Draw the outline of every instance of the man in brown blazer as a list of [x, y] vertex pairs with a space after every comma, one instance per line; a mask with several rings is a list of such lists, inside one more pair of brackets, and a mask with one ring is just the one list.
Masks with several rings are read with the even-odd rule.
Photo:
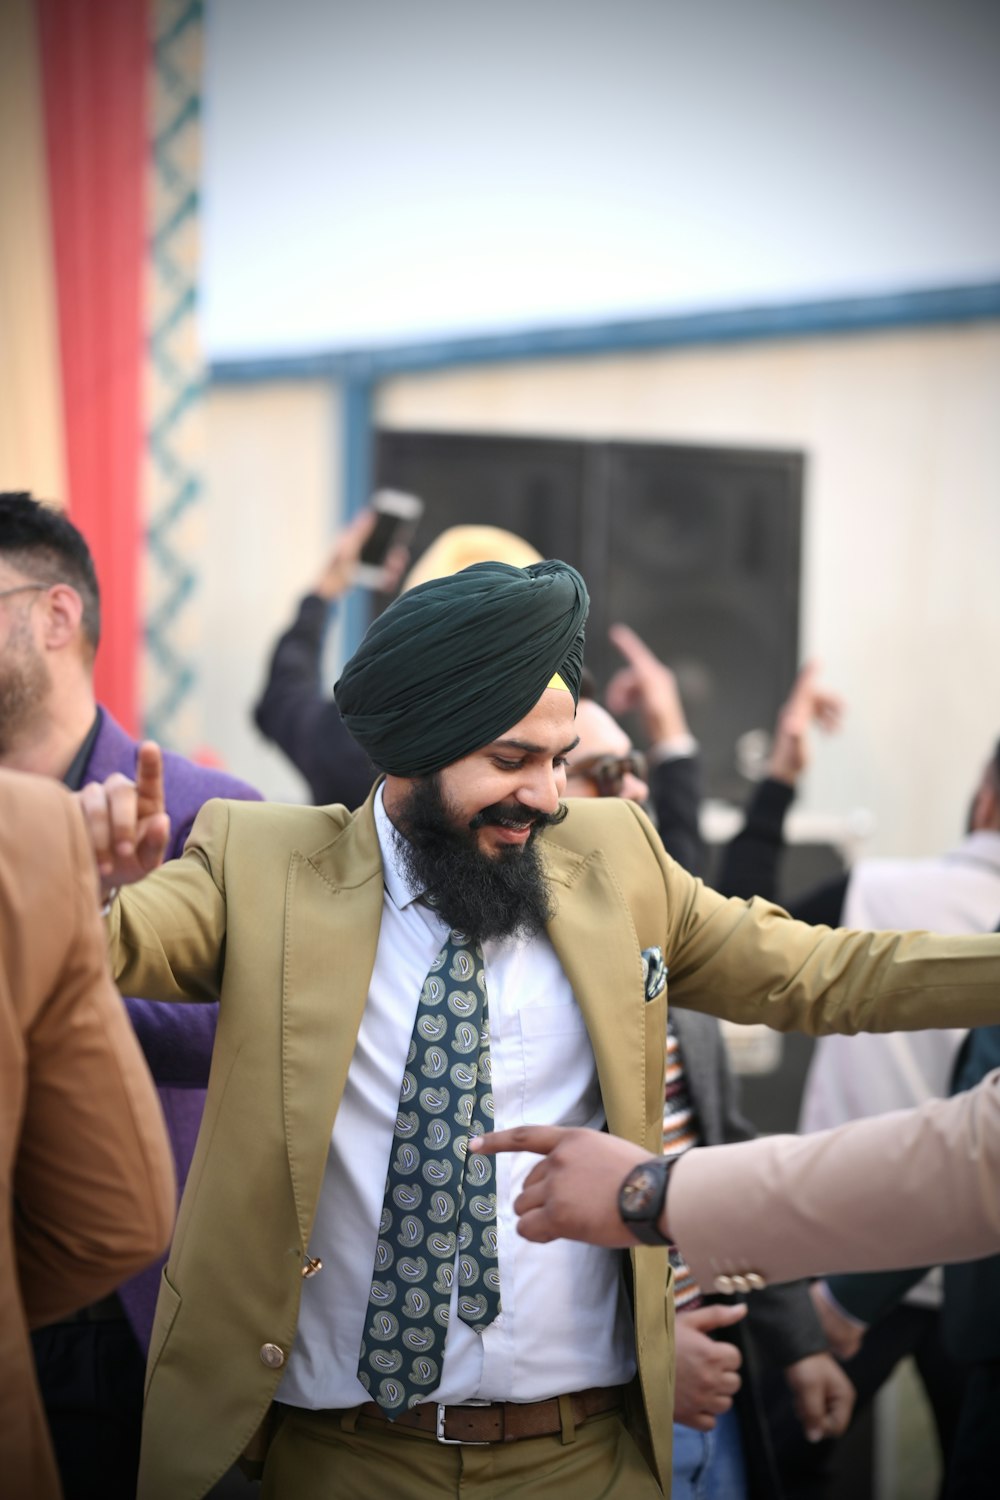
[[588, 1130], [526, 1125], [470, 1141], [470, 1149], [487, 1154], [528, 1151], [542, 1155], [514, 1206], [521, 1236], [542, 1243], [563, 1237], [623, 1248], [637, 1243], [628, 1223], [629, 1198], [649, 1191], [658, 1197], [658, 1231], [678, 1240], [698, 1280], [723, 1292], [754, 1293], [769, 1284], [836, 1271], [878, 1270], [975, 1259], [1000, 1253], [1000, 1068], [973, 1089], [947, 1100], [935, 1099], [918, 1108], [888, 1113], [805, 1136], [775, 1135], [746, 1142], [694, 1149], [668, 1167], [630, 1142]]
[[[383, 1367], [423, 1378], [427, 1394], [394, 1401], [394, 1379], [360, 1378], [370, 1339], [394, 1339], [425, 1290], [390, 1315], [371, 1311], [375, 1297], [394, 1296], [427, 1256], [380, 1242], [389, 1205], [387, 1167], [408, 1166], [400, 1126], [422, 1147], [432, 1144], [432, 1121], [420, 1126], [411, 1097], [445, 1109], [447, 1085], [423, 1085], [452, 1065], [406, 1049], [455, 1027], [431, 1009], [440, 990], [457, 1016], [488, 994], [490, 1067], [447, 1071], [456, 1091], [489, 1077], [498, 1128], [528, 1122], [533, 1100], [554, 1124], [605, 1125], [648, 1156], [661, 1150], [667, 994], [690, 1009], [817, 1032], [1000, 1018], [1000, 937], [951, 940], [810, 930], [763, 903], [724, 902], [670, 860], [641, 810], [615, 797], [561, 808], [580, 677], [585, 588], [574, 570], [553, 562], [518, 571], [490, 565], [411, 591], [377, 621], [336, 689], [345, 720], [386, 773], [360, 811], [211, 802], [201, 813], [183, 856], [114, 900], [108, 922], [116, 975], [124, 987], [164, 1001], [222, 1001], [206, 1113], [164, 1276], [150, 1356], [140, 1487], [143, 1500], [199, 1500], [273, 1416], [279, 1421], [263, 1470], [267, 1500], [495, 1493], [498, 1482], [527, 1496], [650, 1497], [670, 1492], [672, 1282], [665, 1247], [578, 1258], [557, 1247], [524, 1256], [509, 1213], [526, 1159], [470, 1201], [495, 1219], [501, 1310], [482, 1331], [450, 1322], [440, 1366], [418, 1354], [434, 1327], [405, 1327], [404, 1352], [383, 1343]], [[163, 802], [142, 761], [140, 784], [85, 791], [105, 884], [136, 879], [154, 862]], [[464, 1266], [459, 1235], [424, 1228], [413, 1213], [399, 1229], [444, 1262], [461, 1321]], [[445, 957], [458, 932], [481, 938], [482, 970], [464, 949]], [[451, 1174], [484, 1180], [465, 1160], [467, 1116]], [[446, 1193], [401, 1195], [436, 1214]], [[483, 1028], [462, 1024], [470, 1048], [483, 1046]], [[496, 926], [509, 897], [520, 920]], [[460, 996], [436, 977], [469, 978]]]
[[7, 1200], [0, 1240], [0, 1488], [19, 1500], [53, 1500], [61, 1493], [35, 1377], [27, 1328], [57, 1319], [105, 1295], [162, 1251], [172, 1230], [175, 1189], [171, 1157], [159, 1103], [124, 1008], [108, 973], [93, 858], [81, 815], [66, 790], [46, 779], [0, 771], [0, 1157]]

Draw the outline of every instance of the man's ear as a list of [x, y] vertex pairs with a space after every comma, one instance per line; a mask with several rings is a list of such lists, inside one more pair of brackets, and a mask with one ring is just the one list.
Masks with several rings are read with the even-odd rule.
[[83, 604], [80, 594], [68, 584], [58, 582], [49, 589], [46, 596], [46, 609], [44, 625], [44, 645], [47, 650], [60, 650], [71, 644], [79, 637], [83, 611]]

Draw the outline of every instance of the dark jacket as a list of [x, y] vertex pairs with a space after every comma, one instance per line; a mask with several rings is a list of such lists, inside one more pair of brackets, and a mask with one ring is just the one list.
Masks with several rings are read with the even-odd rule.
[[756, 895], [784, 906], [794, 918], [813, 924], [840, 926], [849, 877], [849, 871], [788, 903], [783, 900], [780, 891], [780, 867], [785, 845], [783, 832], [784, 818], [794, 798], [794, 789], [785, 783], [766, 777], [754, 790], [748, 803], [743, 827], [724, 849], [714, 886], [721, 894], [749, 899]]
[[282, 750], [309, 785], [312, 799], [318, 806], [338, 802], [354, 810], [364, 802], [376, 774], [368, 757], [346, 729], [333, 698], [322, 688], [321, 673], [323, 642], [334, 607], [318, 595], [308, 595], [301, 601], [295, 621], [276, 643], [264, 689], [254, 709], [255, 722], [263, 734]]

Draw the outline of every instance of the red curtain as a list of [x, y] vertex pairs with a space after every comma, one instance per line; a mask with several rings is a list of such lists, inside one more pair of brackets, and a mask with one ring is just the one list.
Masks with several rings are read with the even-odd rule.
[[68, 491], [66, 507], [92, 547], [102, 591], [103, 633], [97, 660], [97, 696], [130, 731], [135, 733], [139, 637], [138, 578], [141, 553], [140, 481], [142, 456], [143, 285], [146, 235], [147, 83], [150, 48], [149, 0], [37, 0], [62, 373]]

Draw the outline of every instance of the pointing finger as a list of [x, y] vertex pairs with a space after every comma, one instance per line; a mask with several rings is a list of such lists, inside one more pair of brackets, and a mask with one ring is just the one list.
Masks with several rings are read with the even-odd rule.
[[609, 628], [609, 636], [613, 643], [625, 658], [635, 666], [659, 665], [658, 659], [641, 638], [630, 626], [619, 622]]
[[545, 1156], [554, 1149], [566, 1133], [565, 1127], [551, 1126], [519, 1126], [507, 1130], [491, 1132], [485, 1135], [469, 1138], [469, 1149], [487, 1155], [495, 1155], [501, 1152], [531, 1152]]
[[162, 750], [154, 741], [144, 741], [139, 747], [136, 769], [137, 812], [140, 820], [165, 811]]

